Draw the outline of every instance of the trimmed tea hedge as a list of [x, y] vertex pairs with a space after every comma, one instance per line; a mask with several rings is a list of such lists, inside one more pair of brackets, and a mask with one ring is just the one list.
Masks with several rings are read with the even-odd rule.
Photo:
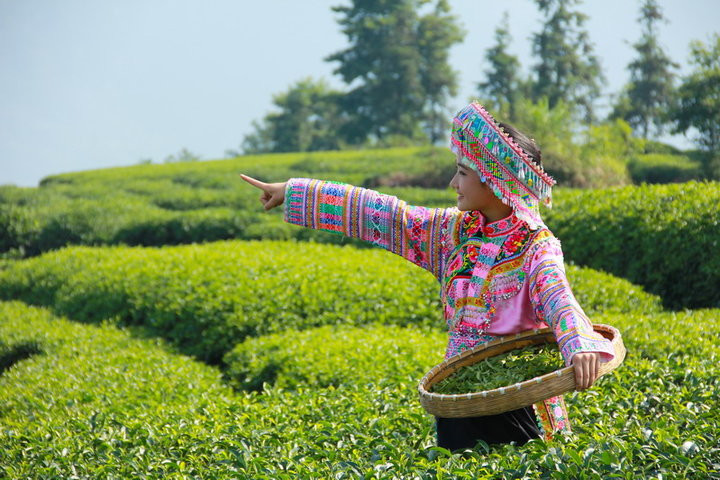
[[[217, 371], [164, 351], [162, 344], [134, 339], [113, 328], [78, 325], [16, 302], [0, 304], [0, 341], [7, 345], [36, 341], [43, 351], [18, 362], [0, 375], [0, 478], [213, 478], [294, 479], [299, 478], [376, 479], [605, 478], [705, 479], [720, 476], [718, 437], [720, 414], [715, 406], [720, 387], [720, 344], [714, 332], [720, 331], [720, 310], [642, 315], [634, 313], [597, 318], [621, 329], [629, 354], [624, 364], [589, 390], [566, 396], [575, 433], [549, 442], [533, 441], [520, 448], [512, 445], [484, 447], [456, 455], [434, 446], [432, 418], [421, 410], [415, 388], [418, 381], [391, 381], [323, 388], [311, 385], [291, 391], [268, 387], [259, 394], [234, 394], [217, 382]], [[328, 338], [320, 336], [306, 348], [324, 349]], [[322, 370], [337, 357], [314, 363]]]
[[284, 181], [291, 177], [307, 176], [338, 180], [360, 185], [385, 185], [383, 178], [397, 172], [411, 172], [420, 179], [431, 175], [442, 175], [448, 183], [454, 167], [453, 155], [445, 148], [404, 148], [397, 149], [264, 155], [208, 162], [188, 162], [160, 165], [144, 165], [62, 174], [45, 178], [38, 189], [0, 185], [0, 254], [15, 257], [31, 256], [67, 245], [110, 245], [119, 244], [157, 246], [231, 239], [271, 239], [314, 238], [325, 243], [357, 243], [323, 232], [301, 232], [282, 222], [280, 209], [267, 213], [260, 207], [255, 190], [238, 176], [241, 172], [266, 181]]
[[693, 161], [687, 156], [672, 154], [653, 153], [651, 154], [640, 155], [632, 159], [628, 164], [628, 169], [634, 183], [669, 183], [686, 182], [692, 180], [699, 180], [703, 178], [702, 165], [698, 162]]
[[[156, 248], [106, 247], [99, 248], [75, 247], [12, 263], [0, 273], [0, 298], [22, 300], [30, 304], [50, 307], [56, 312], [84, 322], [95, 322], [112, 318], [124, 324], [141, 326], [151, 333], [168, 339], [185, 353], [212, 363], [218, 363], [224, 354], [245, 338], [292, 329], [302, 329], [329, 324], [368, 324], [423, 325], [443, 329], [438, 283], [431, 275], [399, 257], [379, 249], [364, 250], [302, 242], [235, 242]], [[588, 314], [600, 312], [655, 311], [660, 310], [658, 298], [643, 293], [641, 288], [604, 274], [570, 267], [568, 271], [576, 295]]]
[[235, 388], [246, 390], [261, 390], [265, 383], [288, 389], [354, 385], [364, 386], [370, 389], [407, 382], [411, 383], [422, 377], [429, 366], [442, 361], [447, 340], [447, 334], [436, 331], [427, 331], [412, 327], [401, 327], [385, 325], [373, 325], [357, 327], [344, 326], [325, 326], [303, 331], [290, 331], [249, 339], [238, 345], [225, 356], [225, 374]]
[[[198, 450], [195, 443], [212, 441], [212, 431], [198, 428], [199, 421], [211, 415], [220, 420], [220, 408], [232, 408], [239, 412], [247, 408], [250, 402], [234, 395], [230, 389], [219, 383], [219, 371], [184, 357], [167, 353], [159, 341], [132, 339], [126, 333], [111, 327], [86, 326], [55, 317], [45, 310], [29, 307], [19, 302], [0, 302], [0, 357], [6, 357], [28, 345], [33, 345], [34, 355], [16, 359], [0, 376], [0, 478], [160, 478], [166, 475], [204, 475], [208, 468], [229, 474], [237, 469], [224, 467], [218, 458], [210, 461], [207, 448], [202, 448], [204, 455], [192, 455]], [[225, 459], [233, 456], [230, 452], [224, 452]]]
[[421, 275], [419, 268], [387, 252], [377, 250], [359, 251], [351, 248], [292, 242], [225, 242], [212, 244], [157, 248], [107, 247], [101, 248], [76, 247], [17, 262], [0, 273], [0, 294], [6, 299], [20, 299], [31, 304], [51, 307], [56, 312], [84, 322], [96, 322], [113, 317], [124, 324], [141, 326], [153, 334], [168, 338], [185, 352], [212, 363], [218, 362], [227, 351], [246, 337], [286, 330], [338, 323], [358, 324], [379, 323], [438, 325], [440, 310], [436, 280], [429, 274]]
[[662, 297], [665, 306], [673, 308], [720, 307], [720, 255], [717, 254], [720, 236], [720, 182], [689, 182], [684, 184], [648, 185], [593, 191], [576, 192], [556, 209], [547, 212], [547, 224], [562, 241], [566, 258], [580, 264], [608, 272], [631, 281]]

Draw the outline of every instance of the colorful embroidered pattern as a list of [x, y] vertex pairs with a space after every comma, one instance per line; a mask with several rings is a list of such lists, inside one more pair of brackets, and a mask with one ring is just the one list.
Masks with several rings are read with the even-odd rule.
[[287, 181], [285, 219], [289, 223], [346, 235], [364, 240], [402, 256], [439, 277], [442, 221], [461, 213], [456, 209], [423, 208], [411, 206], [393, 196], [384, 195], [374, 191], [341, 183], [298, 178]]
[[572, 430], [570, 424], [569, 417], [563, 396], [555, 396], [532, 405], [538, 420], [538, 425], [542, 433], [545, 440], [551, 440], [556, 433], [570, 434]]
[[[453, 238], [461, 245], [452, 252], [441, 282], [443, 286], [443, 299], [445, 317], [450, 332], [457, 330], [462, 326], [471, 329], [474, 335], [482, 335], [495, 316], [497, 303], [501, 298], [506, 300], [520, 291], [527, 273], [523, 266], [525, 262], [524, 253], [536, 238], [543, 238], [550, 233], [546, 229], [531, 231], [526, 223], [513, 216], [485, 226], [476, 222], [477, 212], [466, 212], [458, 223]], [[456, 341], [449, 350], [455, 351]]]
[[[517, 214], [488, 224], [479, 211], [461, 212], [456, 208], [436, 209], [410, 206], [395, 197], [341, 183], [295, 178], [288, 181], [286, 192], [285, 220], [293, 224], [330, 231], [365, 240], [395, 253], [428, 270], [440, 281], [444, 315], [449, 331], [446, 358], [482, 343], [497, 338], [499, 325], [502, 334], [510, 334], [547, 325], [551, 326], [566, 364], [570, 364], [573, 355], [580, 351], [600, 352], [605, 361], [615, 356], [610, 341], [595, 333], [589, 320], [578, 304], [566, 279], [560, 243], [542, 223], [534, 227]], [[548, 439], [556, 431], [570, 429], [562, 396], [534, 407]]]
[[599, 352], [607, 359], [611, 358], [614, 354], [608, 340], [594, 331], [591, 323], [573, 295], [566, 277], [560, 244], [556, 238], [550, 237], [545, 241], [537, 244], [533, 256], [532, 269], [529, 273], [529, 286], [531, 298], [538, 320], [547, 323], [553, 330], [560, 350], [569, 365], [574, 354], [581, 351], [592, 351]]

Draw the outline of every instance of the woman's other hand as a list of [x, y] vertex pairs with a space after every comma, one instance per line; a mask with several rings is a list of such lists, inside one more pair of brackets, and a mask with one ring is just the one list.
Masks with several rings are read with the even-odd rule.
[[240, 173], [241, 178], [263, 192], [259, 198], [265, 209], [265, 210], [269, 210], [283, 203], [284, 201], [287, 182], [275, 183], [265, 183]]
[[590, 387], [598, 377], [600, 362], [600, 354], [597, 352], [585, 352], [583, 353], [576, 353], [572, 358], [571, 362], [575, 367], [575, 372], [576, 390], [584, 390]]

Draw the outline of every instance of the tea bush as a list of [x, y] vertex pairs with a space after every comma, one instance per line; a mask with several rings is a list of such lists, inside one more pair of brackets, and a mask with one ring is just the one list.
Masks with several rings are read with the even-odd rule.
[[[256, 191], [238, 177], [241, 171], [266, 181], [282, 181], [294, 176], [338, 180], [360, 185], [377, 185], [382, 192], [395, 194], [412, 204], [443, 208], [455, 204], [454, 192], [448, 189], [424, 189], [406, 185], [393, 187], [389, 181], [400, 171], [411, 177], [421, 171], [429, 175], [453, 160], [447, 149], [397, 149], [251, 156], [219, 161], [147, 165], [63, 174], [46, 178], [39, 188], [0, 187], [0, 257], [21, 258], [70, 245], [172, 245], [234, 239], [304, 240], [369, 248], [369, 244], [324, 232], [284, 224], [281, 209], [265, 212], [258, 203]], [[707, 255], [714, 250], [718, 231], [716, 209], [720, 189], [718, 182], [674, 184], [589, 190], [555, 189], [555, 209], [542, 211], [548, 225], [564, 243], [568, 260], [626, 278], [663, 297], [667, 308], [720, 306], [720, 289], [714, 288], [718, 281], [717, 256]], [[638, 161], [652, 159], [686, 165], [681, 156], [653, 153], [637, 156]], [[666, 263], [665, 251], [675, 252]]]
[[[194, 441], [211, 439], [211, 432], [189, 441], [197, 430], [198, 420], [231, 405], [241, 411], [247, 403], [220, 383], [218, 370], [165, 351], [160, 341], [132, 339], [126, 333], [109, 326], [86, 326], [55, 317], [45, 310], [28, 307], [19, 302], [0, 302], [0, 357], [16, 350], [23, 345], [35, 345], [35, 354], [15, 362], [0, 377], [0, 478], [141, 478], [148, 476], [159, 478], [166, 474], [187, 474], [209, 466], [202, 456], [194, 457], [192, 467], [184, 467], [187, 461], [184, 451], [191, 449]], [[222, 462], [213, 467], [222, 470]]]
[[0, 272], [0, 295], [6, 299], [20, 299], [28, 303], [51, 307], [54, 311], [84, 322], [98, 322], [112, 317], [127, 325], [136, 325], [169, 339], [186, 353], [213, 363], [245, 337], [297, 328], [339, 323], [360, 324], [379, 322], [401, 324], [437, 324], [440, 312], [437, 282], [430, 274], [420, 274], [419, 268], [389, 253], [378, 250], [357, 251], [348, 247], [332, 247], [309, 243], [283, 242], [227, 242], [192, 246], [156, 248], [107, 247], [101, 248], [75, 247], [16, 262]]
[[[269, 239], [310, 238], [327, 243], [343, 243], [342, 238], [321, 232], [302, 232], [287, 228], [280, 222], [280, 210], [266, 213], [259, 207], [254, 190], [237, 175], [242, 172], [266, 181], [283, 181], [291, 177], [310, 177], [347, 182], [392, 193], [397, 192], [411, 204], [431, 206], [451, 206], [456, 201], [448, 186], [455, 160], [447, 148], [401, 148], [376, 150], [253, 155], [224, 160], [135, 166], [70, 173], [45, 177], [38, 188], [21, 188], [13, 186], [0, 186], [0, 254], [7, 256], [30, 256], [67, 245], [101, 245], [120, 244], [157, 246], [235, 238], [242, 239]], [[668, 162], [683, 163], [682, 156], [666, 155]], [[423, 195], [420, 187], [435, 187]]]
[[[0, 298], [22, 300], [30, 304], [50, 307], [56, 312], [84, 322], [98, 322], [111, 317], [124, 324], [140, 326], [151, 334], [165, 337], [186, 353], [211, 363], [218, 363], [224, 354], [245, 338], [292, 329], [303, 329], [329, 324], [363, 325], [376, 322], [399, 325], [420, 325], [443, 329], [438, 283], [433, 276], [398, 256], [379, 249], [361, 250], [303, 242], [243, 242], [235, 241], [165, 248], [113, 247], [74, 247], [11, 263], [0, 271]], [[600, 312], [655, 311], [660, 309], [659, 299], [643, 292], [640, 288], [605, 274], [571, 267], [567, 270], [576, 295], [588, 314]]]
[[210, 241], [233, 238], [250, 239], [269, 239], [312, 238], [329, 243], [347, 243], [340, 237], [320, 232], [300, 232], [282, 223], [280, 210], [267, 213], [260, 208], [255, 191], [238, 176], [241, 172], [266, 181], [283, 181], [291, 177], [312, 176], [363, 185], [376, 184], [378, 179], [396, 172], [412, 172], [425, 182], [425, 170], [434, 172], [443, 162], [453, 167], [452, 155], [447, 148], [405, 148], [380, 150], [284, 154], [240, 157], [235, 159], [206, 162], [188, 162], [158, 165], [145, 165], [70, 173], [46, 177], [37, 188], [21, 188], [13, 186], [0, 186], [0, 254], [13, 257], [31, 256], [67, 245], [107, 245], [120, 244], [155, 246]]
[[387, 325], [343, 326], [326, 326], [300, 331], [290, 331], [249, 339], [239, 344], [225, 356], [225, 374], [235, 388], [245, 390], [261, 390], [265, 383], [286, 389], [297, 389], [303, 387], [318, 387], [358, 385], [374, 388], [406, 382], [412, 383], [423, 376], [429, 365], [439, 363], [443, 358], [447, 335], [436, 330], [425, 330], [414, 327], [402, 327]]
[[[546, 442], [537, 439], [523, 446], [479, 446], [458, 454], [434, 447], [433, 420], [419, 407], [415, 381], [391, 380], [323, 388], [312, 385], [290, 391], [266, 387], [261, 393], [234, 393], [220, 384], [217, 371], [168, 352], [160, 342], [134, 339], [110, 326], [95, 327], [73, 323], [15, 302], [0, 304], [0, 340], [6, 345], [35, 341], [44, 351], [17, 363], [0, 376], [0, 478], [213, 478], [294, 479], [298, 478], [439, 479], [542, 478], [706, 479], [720, 476], [718, 437], [720, 414], [714, 406], [720, 387], [719, 354], [720, 309], [648, 314], [631, 313], [605, 316], [597, 319], [620, 328], [629, 352], [624, 364], [587, 391], [565, 395], [575, 433]], [[317, 368], [327, 370], [337, 356], [321, 361], [318, 354]], [[314, 348], [322, 349], [329, 339], [318, 335]]]
[[703, 178], [702, 165], [685, 156], [673, 154], [667, 154], [656, 153], [652, 154], [639, 155], [634, 158], [628, 163], [628, 168], [634, 184], [639, 184], [644, 182], [649, 183], [659, 183], [686, 182], [692, 180], [699, 180]]
[[559, 208], [547, 211], [546, 222], [561, 241], [568, 260], [627, 279], [662, 297], [665, 306], [672, 308], [719, 307], [720, 300], [720, 255], [715, 254], [720, 236], [720, 217], [717, 207], [720, 203], [720, 182], [690, 182], [679, 184], [634, 186], [598, 191], [579, 191], [564, 200]]

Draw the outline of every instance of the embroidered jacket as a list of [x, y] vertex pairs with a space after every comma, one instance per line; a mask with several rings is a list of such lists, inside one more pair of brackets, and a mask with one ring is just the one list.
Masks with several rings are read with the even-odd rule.
[[[543, 223], [533, 229], [514, 215], [488, 224], [479, 211], [462, 212], [455, 208], [430, 208], [411, 206], [396, 197], [341, 183], [294, 177], [287, 182], [285, 201], [285, 220], [292, 224], [335, 232], [367, 241], [400, 255], [432, 273], [440, 282], [444, 316], [450, 330], [446, 358], [502, 335], [551, 326], [567, 365], [576, 352], [599, 352], [605, 362], [613, 358], [614, 351], [610, 342], [594, 332], [590, 322], [572, 293], [566, 277], [560, 244]], [[569, 432], [571, 428], [563, 396], [555, 396], [533, 405], [543, 437], [548, 440], [557, 432]]]
[[479, 211], [462, 212], [455, 208], [430, 208], [411, 206], [396, 197], [341, 183], [299, 178], [288, 180], [285, 201], [285, 220], [290, 223], [339, 233], [367, 241], [400, 255], [432, 273], [440, 282], [444, 316], [448, 326], [449, 336], [446, 358], [502, 335], [512, 334], [536, 328], [551, 326], [566, 364], [570, 364], [576, 352], [599, 352], [605, 362], [615, 355], [610, 341], [593, 331], [591, 323], [572, 293], [566, 277], [560, 243], [544, 224], [534, 230], [514, 215], [489, 224]]

